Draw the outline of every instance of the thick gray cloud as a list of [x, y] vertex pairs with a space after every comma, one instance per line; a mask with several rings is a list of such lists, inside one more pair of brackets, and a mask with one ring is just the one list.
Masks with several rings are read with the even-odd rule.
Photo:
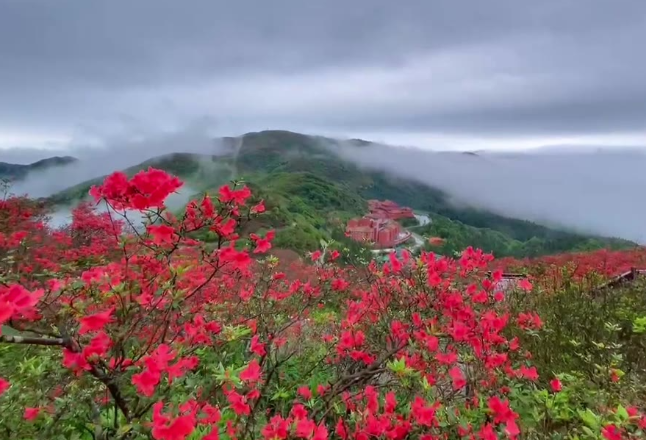
[[646, 36], [646, 4], [641, 0], [551, 0], [527, 2], [512, 0], [414, 0], [402, 3], [384, 0], [306, 2], [301, 0], [235, 1], [114, 0], [110, 2], [65, 0], [3, 0], [0, 9], [0, 144], [23, 143], [19, 139], [81, 138], [118, 129], [130, 119], [149, 127], [176, 126], [205, 115], [216, 119], [221, 135], [268, 128], [282, 128], [351, 135], [356, 132], [387, 133], [436, 133], [496, 139], [512, 139], [599, 134], [646, 134], [646, 65], [641, 54]]

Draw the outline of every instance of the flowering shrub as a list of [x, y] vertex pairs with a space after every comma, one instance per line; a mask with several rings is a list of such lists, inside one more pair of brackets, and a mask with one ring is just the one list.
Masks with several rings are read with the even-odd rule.
[[[0, 223], [0, 430], [4, 438], [185, 439], [396, 439], [563, 437], [611, 439], [641, 435], [646, 423], [640, 409], [628, 406], [602, 407], [613, 399], [587, 401], [576, 378], [537, 370], [521, 341], [540, 333], [543, 323], [534, 310], [524, 310], [495, 288], [502, 273], [486, 274], [493, 257], [469, 248], [456, 260], [424, 252], [416, 259], [407, 254], [379, 266], [373, 262], [367, 269], [341, 267], [339, 252], [312, 252], [311, 263], [294, 268], [298, 274], [282, 272], [277, 259], [266, 254], [272, 249], [273, 232], [239, 237], [241, 224], [266, 210], [262, 202], [252, 204], [249, 189], [238, 185], [222, 187], [217, 195], [190, 202], [180, 218], [165, 209], [164, 200], [183, 183], [160, 170], [150, 169], [129, 179], [117, 172], [90, 194], [110, 209], [100, 215], [85, 204], [75, 211], [70, 228], [50, 231], [43, 222], [44, 212], [24, 198], [2, 201]], [[202, 230], [218, 235], [215, 248], [190, 238]], [[130, 209], [143, 214], [146, 228], [137, 228], [127, 216]], [[525, 295], [533, 295], [531, 283], [524, 283]]]
[[496, 260], [492, 267], [509, 272], [525, 272], [540, 280], [542, 287], [548, 291], [557, 291], [561, 288], [573, 285], [582, 285], [586, 288], [592, 289], [609, 280], [608, 279], [629, 271], [634, 268], [641, 269], [646, 268], [646, 247], [638, 247], [634, 249], [618, 251], [603, 250], [581, 253], [568, 253], [531, 259], [520, 260], [512, 258], [504, 258]]

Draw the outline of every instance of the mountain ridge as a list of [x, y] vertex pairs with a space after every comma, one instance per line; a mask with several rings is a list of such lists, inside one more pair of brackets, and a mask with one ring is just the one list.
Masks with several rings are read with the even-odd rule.
[[[389, 199], [436, 217], [438, 221], [423, 229], [426, 234], [444, 236], [457, 246], [473, 244], [503, 256], [534, 256], [564, 251], [605, 247], [628, 247], [636, 244], [625, 240], [575, 233], [493, 213], [485, 210], [453, 205], [449, 193], [413, 180], [395, 176], [382, 171], [368, 170], [340, 157], [334, 149], [359, 143], [363, 149], [379, 144], [361, 140], [341, 140], [280, 130], [265, 130], [232, 137], [218, 139], [219, 150], [206, 153], [171, 153], [151, 158], [124, 170], [129, 176], [152, 165], [182, 177], [191, 192], [213, 192], [221, 185], [235, 179], [243, 179], [258, 196], [266, 199], [269, 207], [269, 219], [266, 226], [281, 227], [284, 233], [278, 235], [278, 242], [286, 247], [297, 247], [302, 251], [317, 246], [320, 239], [342, 239], [342, 226], [348, 218], [364, 214], [367, 199]], [[86, 196], [91, 185], [100, 183], [103, 176], [78, 184], [45, 198], [52, 206], [69, 204]], [[446, 253], [455, 250], [446, 248]]]
[[41, 170], [53, 167], [60, 167], [79, 161], [75, 157], [69, 156], [52, 156], [27, 164], [17, 164], [5, 162], [0, 162], [0, 179], [11, 179], [18, 180], [26, 178], [30, 172]]

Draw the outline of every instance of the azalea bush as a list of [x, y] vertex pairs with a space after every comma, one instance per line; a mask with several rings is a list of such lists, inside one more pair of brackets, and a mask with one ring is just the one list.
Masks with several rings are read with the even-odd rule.
[[532, 259], [523, 259], [505, 258], [497, 259], [493, 265], [498, 269], [508, 272], [526, 273], [534, 277], [541, 282], [543, 288], [554, 293], [563, 287], [573, 286], [581, 287], [587, 290], [598, 287], [612, 278], [635, 269], [646, 269], [646, 247], [638, 247], [633, 249], [623, 250], [609, 250], [605, 249], [580, 253], [566, 253]]
[[[532, 362], [530, 338], [540, 337], [544, 325], [538, 313], [498, 288], [502, 272], [487, 273], [494, 257], [468, 247], [456, 260], [424, 251], [417, 257], [392, 255], [386, 264], [355, 268], [340, 264], [344, 259], [338, 249], [313, 250], [307, 263], [295, 263], [287, 268], [269, 254], [275, 232], [238, 236], [245, 223], [266, 211], [263, 201], [252, 203], [250, 189], [235, 183], [189, 203], [181, 216], [175, 216], [163, 206], [166, 198], [183, 184], [176, 177], [151, 168], [130, 178], [117, 172], [89, 192], [97, 204], [77, 207], [70, 226], [55, 231], [47, 228], [45, 208], [23, 197], [0, 201], [0, 430], [2, 438], [95, 439], [337, 439], [560, 438], [617, 438], [642, 436], [646, 423], [641, 408], [626, 405], [606, 406], [622, 398], [591, 399], [585, 381], [563, 372], [541, 371]], [[525, 281], [516, 295], [536, 295], [531, 283]], [[207, 232], [214, 238], [208, 244], [193, 238]]]

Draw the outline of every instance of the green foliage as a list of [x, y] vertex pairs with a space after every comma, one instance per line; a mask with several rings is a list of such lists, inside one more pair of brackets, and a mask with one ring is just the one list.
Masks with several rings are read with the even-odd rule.
[[345, 185], [329, 181], [309, 172], [296, 172], [290, 173], [276, 172], [255, 180], [267, 192], [273, 192], [281, 196], [302, 200], [302, 206], [306, 206], [310, 209], [321, 211], [342, 211], [357, 215], [365, 213], [367, 208], [366, 202]]
[[[469, 246], [481, 249], [498, 257], [536, 257], [570, 251], [590, 251], [604, 248], [629, 247], [628, 242], [618, 240], [593, 238], [564, 232], [551, 230], [531, 223], [519, 220], [507, 219], [483, 212], [483, 218], [493, 219], [498, 218], [503, 220], [496, 226], [496, 221], [473, 221], [477, 224], [489, 224], [495, 227], [475, 227], [458, 220], [454, 220], [444, 216], [436, 214], [431, 215], [433, 223], [414, 229], [417, 233], [430, 237], [440, 237], [446, 240], [442, 246], [432, 246], [426, 245], [427, 249], [445, 255], [454, 255]], [[528, 230], [533, 230], [538, 235], [529, 235]], [[518, 230], [514, 233], [514, 226], [518, 226]], [[510, 234], [501, 231], [511, 231]]]
[[346, 237], [343, 229], [335, 228], [332, 232], [332, 241], [330, 249], [339, 251], [341, 254], [341, 260], [342, 262], [356, 267], [368, 264], [373, 258], [370, 248], [366, 245]]
[[427, 237], [440, 237], [446, 240], [443, 245], [430, 247], [433, 251], [443, 255], [447, 255], [451, 256], [461, 251], [469, 246], [480, 248], [485, 252], [492, 253], [496, 256], [502, 256], [515, 255], [516, 250], [522, 246], [521, 242], [512, 239], [500, 232], [489, 229], [482, 229], [469, 226], [457, 221], [453, 221], [447, 218], [440, 216], [432, 216], [432, 222], [422, 227], [416, 229], [416, 232]]
[[[592, 283], [589, 276], [589, 281], [564, 281], [556, 291], [539, 291], [532, 294], [518, 293], [511, 294], [508, 299], [516, 311], [533, 310], [542, 318], [544, 328], [535, 334], [518, 334], [522, 345], [532, 352], [532, 360], [540, 371], [566, 374], [572, 393], [575, 386], [579, 394], [576, 399], [578, 406], [595, 405], [602, 401], [615, 406], [631, 400], [644, 403], [643, 398], [646, 394], [646, 336], [644, 329], [646, 310], [646, 280], [642, 278], [615, 288], [591, 288]], [[551, 378], [547, 375], [543, 380]]]
[[247, 182], [257, 196], [265, 200], [268, 212], [263, 218], [264, 226], [277, 228], [274, 247], [293, 249], [303, 254], [317, 248], [321, 239], [330, 239], [334, 229], [345, 223], [349, 218], [360, 215], [366, 210], [366, 202], [342, 184], [333, 183], [308, 172], [275, 172], [265, 175], [254, 175], [247, 178]]
[[629, 241], [615, 238], [593, 237], [564, 230], [549, 228], [529, 221], [505, 217], [488, 211], [465, 207], [458, 208], [449, 204], [431, 206], [431, 211], [455, 221], [481, 229], [488, 229], [500, 232], [512, 240], [528, 243], [526, 251], [507, 255], [524, 256], [535, 256], [552, 253], [558, 253], [568, 251], [588, 251], [602, 248], [619, 249], [632, 248], [636, 245]]
[[[639, 408], [645, 404], [646, 388], [646, 336], [643, 332], [646, 313], [646, 280], [642, 279], [613, 289], [594, 289], [592, 280], [572, 280], [561, 282], [555, 291], [540, 287], [532, 293], [510, 292], [507, 298], [514, 312], [532, 311], [538, 314], [544, 323], [539, 331], [513, 333], [519, 338], [522, 346], [532, 353], [532, 362], [540, 372], [539, 387], [533, 391], [512, 386], [509, 396], [511, 404], [528, 423], [524, 434], [526, 438], [587, 439], [607, 438], [602, 433], [610, 424], [639, 436], [645, 434], [638, 427], [639, 417], [631, 417], [627, 409], [629, 405]], [[550, 382], [557, 378], [562, 386], [562, 391], [552, 392]]]
[[419, 226], [419, 221], [414, 217], [410, 218], [404, 218], [399, 220], [399, 222], [402, 226], [406, 228], [411, 227]]
[[[14, 385], [3, 396], [4, 402], [11, 402], [11, 408], [37, 408], [46, 404], [52, 396], [57, 396], [49, 411], [42, 411], [39, 417], [32, 423], [25, 423], [22, 410], [4, 411], [0, 419], [5, 432], [2, 438], [17, 438], [11, 436], [11, 432], [20, 432], [23, 438], [80, 439], [93, 438], [94, 431], [82, 432], [89, 428], [78, 421], [81, 416], [93, 411], [93, 402], [92, 397], [97, 390], [90, 380], [86, 380], [72, 384], [66, 370], [62, 367], [60, 355], [52, 354], [51, 348], [45, 347], [14, 345], [0, 345], [0, 372], [16, 371]], [[100, 418], [102, 414], [97, 409], [96, 418]]]
[[282, 248], [291, 249], [303, 254], [308, 251], [317, 247], [318, 243], [318, 239], [322, 238], [322, 234], [308, 225], [297, 225], [295, 226], [289, 226], [278, 231], [272, 245], [277, 248]]

